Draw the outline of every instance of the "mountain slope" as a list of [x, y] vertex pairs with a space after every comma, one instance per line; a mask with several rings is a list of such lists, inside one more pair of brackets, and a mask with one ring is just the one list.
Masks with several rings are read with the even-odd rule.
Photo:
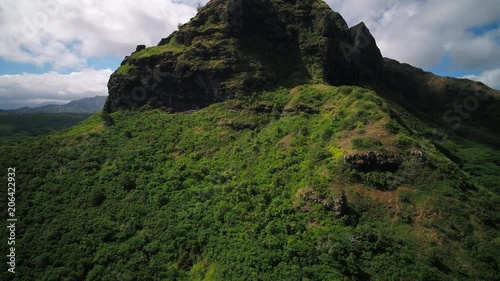
[[412, 114], [431, 122], [453, 128], [462, 135], [481, 136], [484, 141], [500, 147], [499, 137], [495, 129], [500, 120], [500, 91], [493, 90], [481, 83], [468, 80], [437, 76], [406, 64], [382, 57], [375, 40], [364, 23], [349, 28], [341, 16], [332, 10], [322, 0], [290, 1], [254, 1], [216, 0], [208, 3], [196, 16], [154, 47], [139, 46], [112, 75], [108, 84], [109, 96], [104, 108], [108, 112], [137, 107], [146, 104], [171, 112], [197, 109], [231, 98], [245, 96], [264, 90], [273, 90], [281, 86], [294, 87], [311, 81], [339, 85], [357, 85], [375, 90], [403, 107]]
[[500, 148], [500, 138], [498, 127], [500, 120], [500, 91], [492, 89], [481, 83], [465, 79], [460, 79], [448, 77], [441, 77], [406, 64], [402, 64], [394, 60], [385, 58], [384, 63], [384, 76], [383, 83], [378, 82], [377, 90], [402, 106], [412, 114], [424, 119], [428, 122], [446, 127], [463, 136], [481, 140]]
[[[350, 30], [341, 16], [330, 9], [326, 3], [318, 0], [296, 1], [241, 1], [213, 0], [201, 9], [198, 15], [168, 37], [161, 40], [158, 46], [147, 48], [140, 47], [122, 62], [121, 66], [112, 75], [108, 84], [109, 97], [104, 110], [112, 112], [149, 103], [156, 107], [179, 111], [198, 108], [230, 98], [264, 90], [272, 90], [279, 86], [295, 87], [309, 81], [326, 82], [336, 85], [356, 83], [379, 71], [383, 61], [381, 54], [367, 28], [362, 24]], [[363, 40], [371, 40], [371, 44], [365, 45]]]
[[0, 143], [11, 141], [17, 141], [28, 138], [56, 131], [73, 126], [90, 117], [92, 114], [76, 113], [64, 113], [50, 114], [46, 113], [34, 114], [36, 113], [28, 114], [10, 114], [12, 113], [2, 114], [0, 111]]
[[79, 100], [73, 101], [63, 105], [46, 105], [38, 107], [33, 108], [27, 107], [20, 108], [15, 110], [8, 110], [3, 113], [16, 114], [26, 114], [49, 113], [96, 113], [102, 110], [104, 104], [107, 98], [106, 96], [96, 96], [92, 98], [84, 98]]
[[457, 153], [457, 157], [477, 172], [467, 174], [441, 153], [423, 135], [415, 134], [408, 120], [391, 118], [396, 110], [375, 93], [363, 88], [317, 84], [263, 93], [244, 99], [226, 101], [190, 114], [170, 114], [149, 108], [93, 117], [77, 127], [13, 147], [3, 146], [3, 162], [15, 164], [18, 171], [20, 220], [19, 249], [18, 280], [46, 279], [55, 280], [62, 276], [79, 280], [283, 280], [335, 280], [343, 278], [385, 280], [468, 280], [472, 279], [495, 280], [498, 276], [498, 191], [481, 183], [498, 182], [498, 173], [486, 173], [473, 162], [489, 157], [492, 171], [498, 171], [499, 151], [472, 143], [462, 145], [461, 150], [472, 149], [477, 158], [472, 160]]
[[[72, 128], [13, 145], [1, 145], [0, 163], [16, 167], [17, 249], [16, 280], [452, 280], [499, 280], [500, 170], [499, 130], [493, 125], [498, 115], [498, 92], [471, 81], [440, 77], [382, 57], [364, 23], [350, 27], [322, 1], [260, 1], [214, 0], [201, 9], [198, 15], [157, 46], [139, 49], [126, 59], [109, 80], [110, 93], [103, 112]], [[478, 107], [456, 127], [445, 120], [456, 116], [457, 112], [445, 113], [454, 103], [463, 103], [472, 94], [471, 89], [478, 89]], [[0, 279], [9, 281], [14, 276], [2, 269]], [[0, 250], [8, 253], [7, 244], [1, 243]], [[7, 198], [0, 197], [5, 207]]]

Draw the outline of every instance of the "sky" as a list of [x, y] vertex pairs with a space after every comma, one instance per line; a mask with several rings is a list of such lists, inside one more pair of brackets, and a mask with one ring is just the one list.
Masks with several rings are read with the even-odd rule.
[[[112, 72], [118, 67], [125, 56], [130, 54], [138, 44], [154, 45], [174, 31], [179, 23], [185, 23], [196, 14], [196, 6], [205, 4], [208, 0], [70, 0], [0, 0], [0, 110], [51, 103], [64, 103], [81, 98], [107, 94], [107, 82]], [[392, 58], [444, 76], [463, 77], [481, 81], [494, 89], [500, 89], [500, 0], [326, 0], [332, 9], [340, 13], [351, 27], [363, 21], [374, 36], [383, 56]]]

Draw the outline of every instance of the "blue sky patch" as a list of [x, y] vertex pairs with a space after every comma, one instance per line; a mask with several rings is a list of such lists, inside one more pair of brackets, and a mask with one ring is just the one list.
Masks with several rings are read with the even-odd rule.
[[478, 75], [481, 73], [480, 72], [470, 69], [451, 68], [452, 62], [452, 61], [449, 55], [445, 55], [440, 63], [432, 67], [424, 69], [424, 70], [429, 71], [437, 75], [442, 76], [458, 77], [459, 78], [468, 75]]
[[476, 36], [480, 36], [485, 34], [500, 27], [500, 23], [498, 22], [493, 22], [491, 23], [486, 25], [473, 27], [468, 28], [467, 31], [474, 34]]
[[[33, 64], [27, 63], [23, 63], [13, 62], [0, 58], [0, 75], [12, 75], [25, 73], [36, 74], [41, 74], [46, 73], [50, 71], [54, 71], [53, 67], [49, 63], [42, 66], [37, 66]], [[119, 67], [121, 62], [122, 62], [123, 58], [113, 57], [106, 57], [102, 58], [90, 58], [86, 60], [86, 64], [85, 68], [96, 69], [96, 70], [107, 69], [115, 70]], [[79, 71], [81, 69], [65, 69], [56, 71], [61, 74], [66, 74]]]
[[45, 73], [52, 70], [52, 68], [47, 65], [40, 67], [33, 64], [25, 63], [21, 63], [11, 62], [6, 60], [2, 58], [0, 58], [0, 75], [5, 75], [9, 74], [12, 75], [24, 73], [41, 74]]
[[119, 57], [106, 57], [102, 58], [91, 58], [86, 60], [86, 67], [94, 69], [107, 69], [116, 70], [120, 65], [123, 60], [123, 57], [117, 58]]

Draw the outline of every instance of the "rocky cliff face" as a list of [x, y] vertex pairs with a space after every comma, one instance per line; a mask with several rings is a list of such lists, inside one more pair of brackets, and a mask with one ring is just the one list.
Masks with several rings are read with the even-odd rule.
[[138, 46], [135, 52], [125, 58], [121, 65], [112, 75], [108, 83], [109, 95], [103, 110], [113, 112], [123, 108], [132, 108], [146, 104], [172, 112], [198, 109], [229, 98], [240, 97], [264, 90], [273, 90], [280, 87], [292, 88], [310, 82], [326, 83], [332, 85], [357, 85], [373, 89], [397, 103], [419, 117], [474, 135], [483, 127], [492, 132], [500, 121], [500, 92], [491, 89], [481, 83], [468, 80], [437, 76], [406, 64], [382, 57], [375, 40], [364, 23], [349, 28], [342, 17], [321, 0], [212, 0], [204, 6], [194, 18], [153, 47]]
[[[372, 83], [376, 80], [381, 78], [381, 73], [383, 70], [384, 62], [380, 51], [376, 44], [375, 38], [371, 34], [365, 24], [362, 22], [357, 25], [350, 28], [351, 40], [353, 48], [351, 57], [353, 65], [357, 73], [361, 77], [358, 77], [357, 82], [363, 81]], [[342, 45], [345, 47], [349, 48], [349, 45]]]
[[177, 111], [195, 109], [232, 97], [281, 86], [295, 86], [310, 81], [322, 81], [333, 85], [352, 84], [375, 79], [383, 65], [383, 59], [373, 37], [363, 23], [349, 29], [342, 17], [321, 0], [286, 0], [213, 0], [203, 7], [196, 17], [166, 38], [162, 39], [157, 46], [148, 48], [142, 46], [124, 60], [118, 70], [112, 75], [108, 84], [109, 96], [105, 106], [105, 111], [112, 112], [123, 107], [127, 108], [139, 106], [148, 103], [156, 107]]

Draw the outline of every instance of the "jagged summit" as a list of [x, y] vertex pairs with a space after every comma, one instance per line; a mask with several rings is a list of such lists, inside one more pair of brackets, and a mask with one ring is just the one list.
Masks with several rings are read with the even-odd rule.
[[353, 84], [372, 79], [379, 73], [383, 65], [383, 59], [373, 37], [363, 23], [349, 29], [344, 19], [321, 0], [292, 1], [268, 0], [213, 0], [203, 7], [196, 16], [154, 47], [140, 48], [125, 59], [119, 69], [112, 75], [108, 85], [110, 95], [104, 109], [110, 113], [122, 107], [133, 107], [148, 103], [156, 107], [162, 107], [177, 111], [202, 107], [215, 102], [224, 100], [231, 96], [246, 95], [266, 89], [272, 89], [280, 86], [291, 87], [311, 81], [319, 81], [334, 85]]
[[[172, 112], [196, 109], [231, 98], [246, 96], [266, 90], [272, 91], [280, 87], [291, 88], [312, 82], [334, 85], [356, 85], [372, 89], [418, 116], [455, 128], [467, 121], [473, 131], [483, 127], [493, 131], [500, 120], [500, 92], [489, 88], [481, 83], [468, 80], [437, 76], [406, 64], [382, 57], [375, 40], [363, 22], [349, 28], [341, 15], [333, 11], [324, 1], [316, 0], [212, 0], [201, 9], [195, 17], [153, 47], [138, 46], [136, 51], [126, 57], [119, 68], [112, 75], [108, 83], [109, 95], [103, 110], [113, 112], [123, 108], [132, 108], [146, 104]], [[459, 112], [465, 101], [471, 103], [470, 110], [481, 106], [485, 109], [472, 116]], [[470, 101], [472, 95], [481, 97]]]

